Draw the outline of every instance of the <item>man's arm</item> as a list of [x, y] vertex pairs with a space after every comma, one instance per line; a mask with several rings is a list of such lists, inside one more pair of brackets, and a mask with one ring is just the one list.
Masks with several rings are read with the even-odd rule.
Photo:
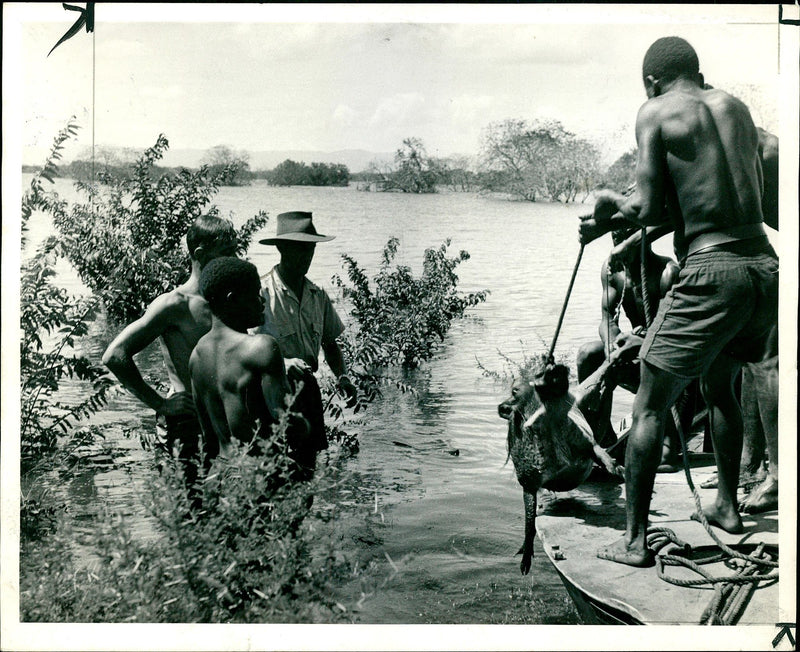
[[337, 341], [335, 340], [328, 342], [323, 342], [322, 345], [323, 352], [327, 363], [336, 377], [338, 385], [348, 398], [347, 406], [352, 407], [357, 397], [357, 390], [347, 375], [347, 368], [342, 351]]
[[[285, 399], [291, 390], [288, 382], [283, 358], [276, 340], [270, 336], [256, 336], [258, 340], [254, 342], [255, 352], [251, 354], [257, 370], [260, 375], [261, 391], [264, 402], [272, 417], [276, 422], [280, 419], [286, 409]], [[290, 416], [287, 436], [290, 447], [296, 449], [304, 445], [303, 441], [310, 433], [310, 427], [307, 419], [293, 412]]]
[[344, 325], [335, 310], [329, 297], [325, 294], [325, 301], [323, 318], [321, 347], [328, 365], [336, 377], [338, 386], [347, 396], [347, 407], [353, 407], [357, 401], [357, 390], [347, 375], [347, 368], [345, 360], [337, 339], [344, 331]]
[[606, 190], [598, 193], [593, 217], [599, 222], [609, 221], [618, 211], [626, 219], [642, 226], [662, 225], [665, 221], [665, 215], [663, 209], [665, 203], [664, 178], [667, 172], [665, 168], [665, 160], [656, 105], [651, 99], [642, 106], [637, 116], [636, 131], [638, 154], [636, 173], [636, 188], [630, 196], [626, 197], [620, 193]]
[[762, 206], [763, 220], [766, 225], [776, 230], [779, 228], [778, 213], [779, 190], [778, 186], [779, 160], [779, 142], [777, 137], [762, 128], [758, 128], [759, 144], [758, 151], [761, 164], [763, 179]]
[[[641, 247], [641, 242], [642, 234], [641, 230], [637, 230], [613, 249], [610, 255], [610, 261], [613, 267], [617, 260], [633, 247]], [[668, 221], [656, 226], [651, 226], [647, 227], [646, 232], [647, 241], [651, 243], [657, 240], [665, 235], [674, 231], [674, 224]]]
[[259, 335], [253, 357], [260, 374], [262, 395], [270, 413], [275, 420], [279, 419], [285, 408], [284, 399], [286, 395], [290, 390], [287, 378], [283, 359], [276, 340], [270, 336], [263, 336]]
[[142, 317], [128, 325], [110, 344], [103, 355], [102, 361], [119, 380], [123, 386], [149, 407], [158, 413], [168, 416], [195, 413], [194, 402], [188, 394], [180, 394], [167, 398], [163, 397], [145, 382], [133, 359], [134, 356], [162, 335], [171, 324], [174, 316], [175, 305], [170, 295], [162, 295], [154, 300], [147, 309]]
[[608, 359], [611, 353], [611, 347], [616, 338], [621, 333], [617, 320], [617, 309], [622, 299], [622, 297], [615, 282], [616, 274], [610, 275], [607, 273], [608, 267], [608, 261], [606, 261], [601, 272], [602, 295], [601, 302], [601, 322], [598, 330], [600, 337], [603, 342], [606, 359]]

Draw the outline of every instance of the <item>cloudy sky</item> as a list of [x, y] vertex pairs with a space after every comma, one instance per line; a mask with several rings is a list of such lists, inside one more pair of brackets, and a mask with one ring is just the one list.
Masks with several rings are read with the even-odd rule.
[[651, 42], [662, 35], [683, 35], [696, 47], [706, 79], [717, 87], [742, 89], [756, 100], [760, 123], [775, 122], [778, 57], [777, 7], [734, 6], [530, 6], [313, 6], [97, 5], [95, 43], [84, 31], [46, 56], [77, 15], [54, 2], [36, 6], [4, 7], [24, 14], [19, 32], [23, 159], [35, 164], [67, 118], [74, 113], [86, 128], [72, 153], [90, 144], [94, 47], [96, 143], [144, 149], [165, 132], [173, 149], [205, 149], [221, 143], [247, 151], [364, 149], [378, 152], [395, 150], [408, 135], [421, 138], [431, 154], [478, 153], [482, 130], [493, 121], [509, 118], [556, 118], [572, 131], [595, 140], [609, 159], [633, 147], [632, 123], [644, 96], [640, 78], [641, 58]]

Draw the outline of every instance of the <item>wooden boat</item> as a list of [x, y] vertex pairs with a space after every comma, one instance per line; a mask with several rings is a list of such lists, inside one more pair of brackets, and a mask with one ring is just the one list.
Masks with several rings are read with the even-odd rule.
[[[576, 490], [559, 494], [540, 492], [537, 531], [546, 553], [561, 578], [583, 621], [588, 624], [699, 624], [702, 616], [714, 597], [714, 587], [709, 585], [698, 587], [677, 586], [659, 578], [655, 567], [635, 568], [596, 558], [598, 548], [616, 541], [625, 531], [624, 485], [605, 482], [587, 482]], [[688, 518], [695, 510], [694, 499], [683, 472], [657, 475], [651, 504], [650, 525], [669, 528], [682, 540], [692, 546], [692, 557], [709, 557], [720, 549], [701, 524]], [[755, 515], [743, 515], [745, 534], [731, 535], [718, 528], [712, 528], [721, 541], [739, 551], [749, 555], [759, 542], [777, 561], [778, 539], [778, 511]], [[746, 602], [737, 624], [774, 624], [778, 619], [778, 582], [765, 580], [758, 583]], [[711, 504], [717, 490], [699, 488], [716, 470], [712, 453], [689, 453], [692, 478], [704, 505]], [[699, 579], [699, 575], [686, 567], [667, 567], [664, 572], [672, 578]], [[713, 576], [730, 576], [735, 572], [721, 562], [703, 566]]]

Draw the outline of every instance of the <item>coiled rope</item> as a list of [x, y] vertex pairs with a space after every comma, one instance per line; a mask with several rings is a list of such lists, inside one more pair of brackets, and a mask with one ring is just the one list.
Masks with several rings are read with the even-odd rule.
[[[765, 550], [762, 542], [751, 555], [744, 554], [733, 549], [721, 541], [713, 531], [703, 511], [700, 498], [692, 479], [688, 459], [688, 446], [681, 422], [679, 406], [673, 404], [671, 412], [681, 443], [684, 472], [695, 502], [696, 513], [703, 527], [722, 552], [700, 562], [693, 561], [686, 556], [691, 553], [691, 546], [682, 541], [669, 528], [659, 527], [648, 528], [647, 545], [656, 552], [669, 545], [683, 553], [679, 555], [666, 553], [656, 556], [657, 577], [674, 585], [689, 587], [693, 586], [714, 585], [715, 589], [713, 598], [701, 616], [700, 624], [736, 624], [759, 582], [778, 580], [779, 572], [761, 573], [763, 569], [777, 568], [779, 564]], [[652, 318], [646, 274], [646, 229], [642, 228], [641, 240], [641, 273], [642, 297], [646, 323], [649, 329]], [[735, 575], [722, 577], [713, 577], [700, 566], [725, 560], [726, 556], [745, 562]], [[681, 579], [668, 576], [665, 571], [666, 566], [682, 566], [702, 575], [701, 579]]]

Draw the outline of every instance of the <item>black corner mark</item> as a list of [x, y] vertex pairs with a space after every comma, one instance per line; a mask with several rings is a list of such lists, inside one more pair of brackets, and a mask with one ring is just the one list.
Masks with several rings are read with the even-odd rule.
[[778, 8], [779, 10], [778, 20], [779, 24], [785, 25], [789, 25], [800, 26], [800, 20], [788, 19], [783, 19], [783, 4], [779, 4]]
[[75, 22], [50, 51], [47, 56], [48, 56], [60, 45], [67, 40], [75, 35], [85, 26], [87, 32], [94, 32], [94, 2], [87, 2], [85, 9], [78, 6], [65, 3], [61, 3], [64, 9], [70, 11], [76, 11], [80, 13], [79, 17]]
[[794, 650], [796, 647], [796, 641], [791, 629], [796, 629], [796, 623], [776, 623], [776, 627], [780, 628], [780, 630], [771, 643], [774, 649], [786, 635], [788, 638], [789, 642]]

